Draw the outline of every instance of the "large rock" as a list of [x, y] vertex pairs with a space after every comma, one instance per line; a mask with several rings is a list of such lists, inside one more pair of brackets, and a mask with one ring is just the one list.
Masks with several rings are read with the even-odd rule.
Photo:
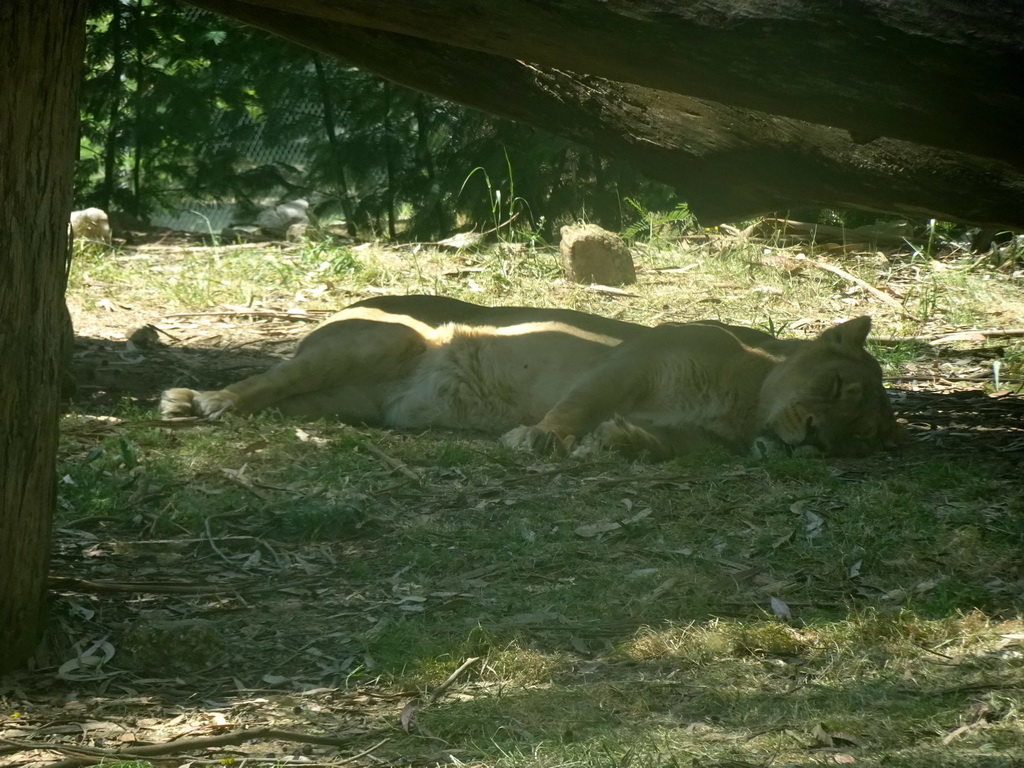
[[567, 280], [579, 283], [593, 283], [605, 285], [618, 285], [636, 282], [635, 269], [629, 249], [620, 237], [593, 224], [563, 226], [561, 230], [561, 261]]
[[70, 223], [72, 234], [75, 239], [102, 243], [110, 245], [112, 240], [111, 228], [107, 214], [101, 209], [93, 207], [77, 211], [73, 211], [70, 215]]
[[308, 239], [310, 234], [310, 226], [308, 220], [297, 221], [289, 225], [286, 232], [285, 241], [293, 243], [300, 243]]
[[285, 237], [290, 226], [299, 223], [309, 223], [308, 211], [309, 203], [303, 199], [299, 199], [282, 203], [272, 207], [263, 208], [256, 219], [255, 224], [267, 234], [276, 237]]

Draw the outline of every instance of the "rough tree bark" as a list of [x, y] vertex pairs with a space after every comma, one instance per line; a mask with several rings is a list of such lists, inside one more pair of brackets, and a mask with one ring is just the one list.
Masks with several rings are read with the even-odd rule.
[[396, 34], [328, 22], [310, 24], [307, 16], [226, 0], [192, 0], [196, 4], [229, 15], [417, 89], [532, 124], [631, 161], [642, 172], [673, 185], [703, 221], [718, 222], [808, 204], [863, 209], [1011, 227], [1024, 227], [1024, 165], [882, 137], [865, 144], [853, 141], [847, 131], [677, 94], [520, 62], [508, 58]]
[[0, 577], [0, 673], [23, 663], [37, 645], [45, 620], [45, 589], [54, 503], [59, 389], [63, 367], [62, 350], [67, 318], [64, 299], [68, 245], [68, 220], [72, 199], [72, 173], [77, 144], [78, 94], [84, 51], [85, 0], [5, 0], [0, 6], [0, 162], [0, 361]]

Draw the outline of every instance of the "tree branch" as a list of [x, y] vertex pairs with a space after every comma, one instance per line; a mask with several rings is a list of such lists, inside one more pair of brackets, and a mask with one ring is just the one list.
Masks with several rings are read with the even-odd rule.
[[[307, 16], [230, 0], [192, 0], [193, 4], [222, 13], [424, 92], [533, 125], [628, 161], [650, 177], [673, 185], [699, 218], [716, 223], [807, 204], [872, 210], [1024, 228], [1024, 173], [1006, 164], [953, 151], [940, 151], [886, 138], [859, 145], [845, 131], [680, 95], [532, 65], [485, 53], [329, 21], [311, 24]], [[281, 3], [280, 7], [297, 7], [297, 3]]]
[[597, 3], [578, 0], [477, 0], [469, 13], [464, 2], [437, 0], [222, 0], [218, 4], [228, 16], [263, 15], [281, 12], [299, 17], [308, 28], [324, 22], [420, 38], [432, 42], [602, 77], [846, 129], [865, 142], [881, 135], [1006, 160], [1024, 167], [1024, 144], [1018, 138], [1023, 119], [1024, 19], [1016, 2], [907, 3], [900, 0], [847, 0], [841, 3], [710, 0], [701, 3], [634, 0], [623, 3]]

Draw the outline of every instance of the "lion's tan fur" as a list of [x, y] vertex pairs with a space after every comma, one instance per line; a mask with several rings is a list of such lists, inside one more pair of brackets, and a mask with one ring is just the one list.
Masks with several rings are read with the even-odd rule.
[[408, 429], [436, 427], [506, 433], [504, 442], [522, 448], [569, 446], [587, 450], [605, 447], [666, 457], [707, 439], [741, 447], [766, 432], [792, 446], [823, 440], [826, 452], [845, 453], [844, 441], [857, 441], [859, 449], [883, 444], [893, 427], [877, 363], [862, 349], [870, 320], [863, 318], [832, 329], [815, 341], [781, 341], [755, 330], [716, 323], [669, 324], [650, 328], [567, 311], [477, 307], [448, 299], [392, 298], [363, 301], [335, 315], [300, 344], [295, 357], [264, 373], [210, 393], [175, 388], [164, 393], [164, 414], [217, 416], [229, 409], [247, 413], [274, 406], [287, 414], [310, 417], [333, 416], [345, 421]]

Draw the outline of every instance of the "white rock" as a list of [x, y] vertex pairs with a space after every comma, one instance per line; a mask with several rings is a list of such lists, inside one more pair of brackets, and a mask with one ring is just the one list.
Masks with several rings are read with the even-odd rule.
[[110, 245], [112, 240], [112, 233], [107, 214], [101, 209], [93, 207], [78, 211], [73, 211], [70, 215], [70, 224], [72, 235], [75, 239], [89, 241], [100, 242]]

